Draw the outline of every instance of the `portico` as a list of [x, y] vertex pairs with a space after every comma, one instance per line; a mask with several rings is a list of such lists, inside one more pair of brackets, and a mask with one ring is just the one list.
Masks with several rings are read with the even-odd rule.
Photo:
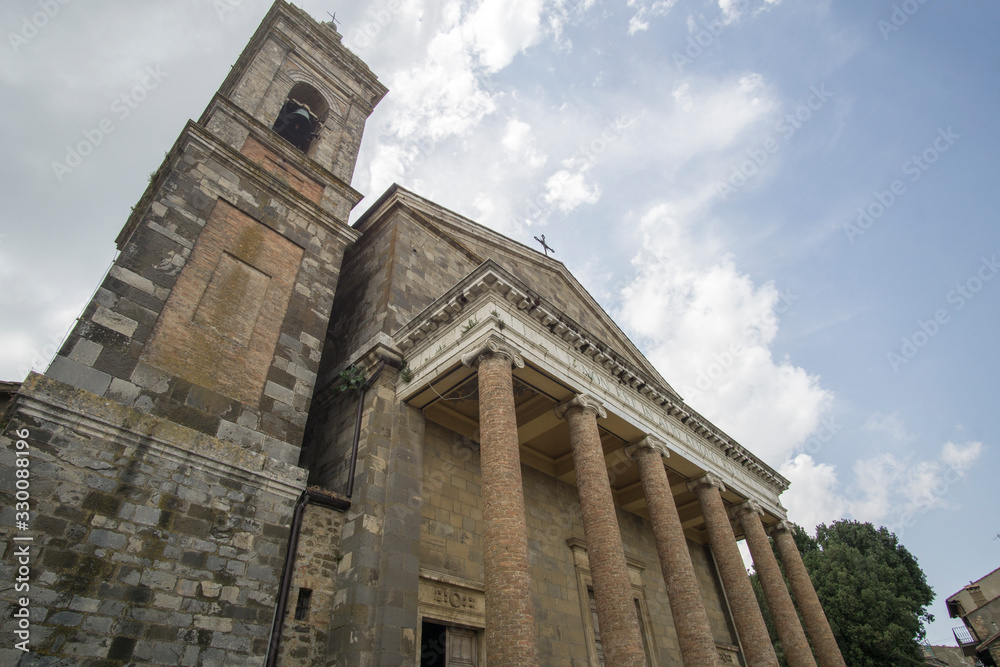
[[[592, 664], [661, 664], [656, 644], [665, 634], [686, 664], [734, 664], [739, 650], [752, 666], [777, 664], [767, 635], [749, 629], [763, 627], [755, 599], [721, 573], [738, 566], [730, 558], [744, 529], [734, 530], [727, 510], [753, 500], [762, 532], [785, 518], [777, 496], [788, 486], [783, 478], [689, 407], [633, 349], [618, 350], [600, 340], [502, 268], [488, 261], [393, 336], [408, 365], [397, 391], [410, 406], [423, 410], [426, 420], [479, 445], [484, 571], [482, 625], [489, 664], [537, 664], [538, 641], [546, 641], [547, 600], [539, 571], [556, 547], [566, 552], [565, 563], [576, 559], [578, 617], [594, 646], [586, 647]], [[533, 481], [547, 479], [575, 492], [575, 507], [561, 510], [560, 520], [538, 530], [532, 497], [516, 499], [522, 483], [529, 496]], [[643, 523], [653, 559], [641, 562], [622, 522], [630, 516]], [[673, 632], [655, 628], [668, 620], [642, 611], [669, 600]], [[710, 486], [722, 512], [707, 510], [700, 490], [706, 478], [720, 482]], [[422, 576], [434, 579], [439, 573], [421, 563]], [[496, 511], [494, 497], [503, 498], [503, 511]], [[712, 536], [729, 532], [724, 545]], [[490, 630], [498, 622], [505, 632]]]

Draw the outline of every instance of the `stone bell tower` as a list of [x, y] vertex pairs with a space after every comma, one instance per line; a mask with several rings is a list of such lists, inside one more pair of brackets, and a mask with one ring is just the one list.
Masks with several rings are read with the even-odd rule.
[[[25, 458], [31, 519], [0, 529], [29, 548], [30, 599], [10, 589], [0, 592], [0, 609], [28, 608], [26, 652], [74, 662], [185, 664], [260, 664], [268, 648], [294, 507], [306, 487], [306, 471], [296, 465], [345, 250], [361, 235], [347, 224], [349, 213], [362, 197], [350, 184], [366, 119], [387, 91], [366, 65], [344, 47], [333, 24], [317, 22], [293, 5], [277, 0], [200, 119], [186, 124], [117, 239], [119, 255], [46, 373], [27, 377], [0, 426], [0, 456]], [[0, 507], [14, 507], [14, 484], [0, 490]], [[11, 549], [0, 545], [4, 566], [14, 563]]]
[[344, 250], [358, 235], [346, 222], [361, 195], [349, 187], [366, 119], [386, 91], [363, 62], [343, 47], [332, 24], [319, 24], [293, 6], [276, 2], [199, 121], [188, 123], [116, 241], [121, 252], [97, 294], [47, 373], [50, 377], [295, 465]]

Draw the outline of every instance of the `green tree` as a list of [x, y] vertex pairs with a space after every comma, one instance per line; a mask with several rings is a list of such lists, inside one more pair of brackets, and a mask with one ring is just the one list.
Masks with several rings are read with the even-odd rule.
[[[918, 645], [925, 635], [925, 624], [934, 620], [927, 610], [934, 596], [917, 561], [892, 533], [883, 527], [875, 528], [872, 524], [841, 520], [828, 525], [820, 524], [815, 539], [800, 529], [796, 530], [795, 539], [847, 664], [853, 667], [904, 667], [925, 665]], [[766, 618], [773, 642], [777, 640], [759, 585], [755, 580], [754, 586]], [[781, 653], [780, 643], [776, 648]]]

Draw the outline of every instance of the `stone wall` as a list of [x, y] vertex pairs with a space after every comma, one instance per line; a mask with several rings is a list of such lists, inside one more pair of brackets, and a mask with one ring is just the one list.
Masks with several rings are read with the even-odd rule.
[[[308, 665], [325, 666], [330, 624], [336, 590], [338, 564], [342, 559], [340, 545], [345, 513], [336, 509], [315, 504], [307, 504], [304, 511], [282, 634], [278, 665]], [[295, 617], [302, 589], [310, 590], [308, 606], [300, 619]]]
[[392, 334], [474, 269], [481, 261], [458, 248], [455, 243], [414, 220], [406, 211], [396, 210], [383, 222], [365, 230], [364, 236], [350, 249], [344, 259], [343, 282], [336, 296], [328, 343], [324, 353], [324, 367], [321, 373], [321, 382], [331, 381], [330, 374], [343, 365], [358, 348], [378, 332]]
[[[32, 535], [30, 591], [32, 653], [79, 664], [91, 658], [112, 665], [139, 662], [179, 665], [229, 665], [260, 661], [266, 649], [294, 502], [304, 486], [304, 471], [265, 456], [38, 375], [30, 375], [21, 392], [12, 419], [0, 441], [0, 504], [3, 508], [4, 553], [1, 568], [4, 582], [15, 581], [14, 536]], [[31, 520], [27, 531], [14, 531], [13, 510], [15, 433], [28, 430]], [[14, 646], [12, 610], [21, 594], [8, 587], [0, 593], [3, 647]], [[0, 662], [12, 665], [20, 652], [0, 654]]]

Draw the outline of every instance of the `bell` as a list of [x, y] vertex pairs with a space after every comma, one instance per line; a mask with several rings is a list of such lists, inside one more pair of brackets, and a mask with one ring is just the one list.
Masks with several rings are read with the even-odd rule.
[[309, 112], [304, 108], [300, 108], [290, 114], [289, 116], [300, 116], [311, 123], [312, 123], [311, 116]]

